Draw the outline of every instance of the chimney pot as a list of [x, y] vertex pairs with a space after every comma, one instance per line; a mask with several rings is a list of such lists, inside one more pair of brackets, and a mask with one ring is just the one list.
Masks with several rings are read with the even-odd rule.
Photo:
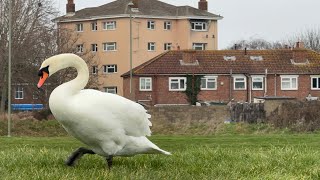
[[75, 5], [73, 0], [68, 0], [68, 3], [66, 5], [66, 11], [67, 15], [73, 15], [75, 12]]
[[205, 0], [200, 0], [198, 3], [198, 9], [206, 11], [208, 11], [208, 2]]

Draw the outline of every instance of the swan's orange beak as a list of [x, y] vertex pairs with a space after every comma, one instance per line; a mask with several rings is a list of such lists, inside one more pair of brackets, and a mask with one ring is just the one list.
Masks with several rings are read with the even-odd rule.
[[38, 88], [42, 88], [41, 87], [44, 83], [48, 77], [49, 75], [47, 72], [43, 71], [42, 74], [42, 76], [41, 76], [39, 81], [37, 85]]

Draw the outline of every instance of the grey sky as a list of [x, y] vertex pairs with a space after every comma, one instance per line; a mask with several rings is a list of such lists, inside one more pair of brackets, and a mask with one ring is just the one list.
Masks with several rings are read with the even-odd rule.
[[[218, 31], [219, 33], [219, 49], [222, 49], [231, 44], [235, 41], [240, 39], [261, 38], [271, 41], [281, 40], [310, 28], [320, 28], [320, 0], [208, 0], [209, 11], [213, 13], [222, 15], [224, 18], [219, 23]], [[82, 9], [86, 7], [92, 7], [102, 5], [114, 0], [75, 0], [76, 10]], [[196, 7], [199, 0], [161, 0], [164, 2], [175, 5], [188, 5]], [[54, 0], [62, 13], [65, 13], [65, 5], [68, 0]]]

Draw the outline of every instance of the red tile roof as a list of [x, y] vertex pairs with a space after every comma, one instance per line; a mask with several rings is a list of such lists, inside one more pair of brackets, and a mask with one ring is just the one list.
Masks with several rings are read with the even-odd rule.
[[[162, 54], [133, 69], [133, 75], [145, 75], [168, 74], [229, 74], [231, 70], [233, 74], [264, 74], [266, 69], [268, 69], [268, 73], [277, 74], [320, 74], [320, 54], [314, 51], [303, 49], [280, 49], [276, 50], [247, 50], [246, 55], [244, 50], [216, 50], [194, 51], [196, 58], [200, 65], [189, 65], [191, 66], [181, 65], [180, 60], [182, 60], [182, 54], [188, 52], [190, 53], [190, 50], [173, 51], [169, 51]], [[230, 57], [234, 56], [237, 60], [225, 60], [225, 55]], [[127, 72], [121, 76], [128, 76], [130, 72]], [[258, 59], [262, 57], [264, 60], [251, 60], [255, 58]], [[295, 61], [294, 57], [299, 57], [299, 60]], [[305, 60], [301, 60], [301, 56], [305, 58]]]

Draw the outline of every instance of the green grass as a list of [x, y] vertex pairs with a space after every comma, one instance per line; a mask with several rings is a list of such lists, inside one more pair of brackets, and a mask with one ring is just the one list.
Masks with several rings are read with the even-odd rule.
[[150, 139], [164, 149], [172, 152], [173, 156], [153, 155], [139, 155], [127, 158], [123, 157], [116, 157], [114, 160], [114, 168], [110, 171], [107, 170], [105, 161], [102, 157], [95, 155], [88, 155], [83, 157], [75, 167], [66, 167], [63, 162], [70, 154], [73, 150], [83, 145], [74, 139], [69, 137], [44, 138], [46, 137], [16, 137], [10, 138], [4, 137], [0, 137], [0, 179], [96, 179], [182, 179], [186, 180], [191, 179], [320, 179], [320, 134], [296, 134], [270, 135], [266, 134], [264, 135], [226, 135], [204, 136], [154, 136]]

